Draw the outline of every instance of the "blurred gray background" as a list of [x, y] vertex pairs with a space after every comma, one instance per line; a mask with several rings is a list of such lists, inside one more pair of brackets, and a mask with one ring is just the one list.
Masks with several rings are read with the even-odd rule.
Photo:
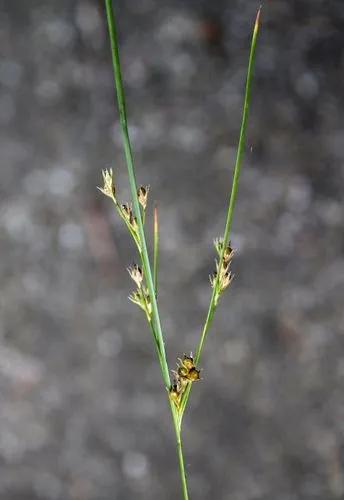
[[[141, 312], [126, 300], [133, 287], [125, 269], [135, 258], [133, 245], [109, 202], [96, 190], [103, 167], [114, 167], [120, 199], [126, 202], [129, 192], [114, 96], [111, 62], [102, 0], [0, 0], [0, 120], [1, 124], [0, 273], [0, 500], [170, 500], [180, 498], [174, 435], [151, 339]], [[344, 350], [343, 313], [344, 279], [343, 197], [344, 127], [343, 121], [344, 35], [344, 6], [341, 0], [269, 0], [264, 1], [249, 131], [232, 237], [237, 252], [233, 265], [236, 277], [230, 291], [223, 297], [202, 360], [203, 380], [195, 386], [185, 424], [185, 453], [192, 499], [269, 500], [341, 499], [344, 495]], [[245, 0], [115, 0], [130, 121], [139, 182], [151, 185], [151, 202], [158, 201], [161, 225], [160, 304], [171, 366], [181, 354], [195, 349], [210, 296], [208, 277], [214, 266], [213, 238], [222, 234], [238, 135], [249, 42], [258, 2]]]

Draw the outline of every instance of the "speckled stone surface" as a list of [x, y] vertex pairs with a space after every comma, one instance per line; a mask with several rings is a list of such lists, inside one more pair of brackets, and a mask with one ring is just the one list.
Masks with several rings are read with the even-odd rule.
[[[168, 409], [150, 336], [139, 310], [126, 300], [132, 285], [125, 269], [136, 257], [131, 242], [107, 200], [96, 190], [102, 167], [114, 167], [120, 199], [127, 201], [129, 193], [114, 97], [110, 58], [102, 1], [93, 0], [0, 0], [0, 139], [1, 161], [0, 202], [0, 500], [173, 500], [180, 497], [174, 439]], [[259, 42], [251, 118], [232, 239], [237, 252], [232, 266], [236, 276], [230, 291], [223, 298], [204, 353], [202, 379], [194, 389], [185, 425], [186, 460], [192, 500], [327, 500], [344, 498], [344, 308], [343, 169], [344, 155], [343, 96], [344, 9], [342, 0], [264, 1], [262, 33]], [[185, 351], [194, 350], [210, 296], [208, 277], [213, 268], [213, 239], [222, 233], [237, 139], [250, 34], [258, 2], [237, 1], [116, 0], [131, 133], [139, 181], [151, 185], [151, 200], [158, 201], [161, 225], [160, 302], [170, 363]]]

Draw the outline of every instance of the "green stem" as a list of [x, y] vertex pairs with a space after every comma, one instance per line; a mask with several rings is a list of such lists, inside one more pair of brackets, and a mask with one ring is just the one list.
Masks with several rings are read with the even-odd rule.
[[156, 205], [154, 208], [154, 227], [153, 231], [154, 235], [153, 240], [154, 238], [153, 251], [153, 266], [154, 286], [156, 298], [158, 295], [158, 276], [159, 254], [159, 228], [158, 211]]
[[173, 418], [175, 429], [177, 444], [177, 448], [180, 474], [182, 486], [183, 500], [189, 500], [187, 481], [186, 473], [185, 469], [183, 452], [182, 443], [182, 439], [180, 421], [176, 413], [175, 408], [173, 402], [171, 407]]
[[154, 330], [156, 334], [160, 356], [159, 356], [165, 388], [170, 388], [170, 378], [162, 331], [150, 265], [147, 248], [141, 212], [137, 194], [137, 185], [135, 175], [132, 149], [128, 129], [126, 105], [121, 72], [117, 33], [113, 8], [112, 4], [112, 0], [105, 0], [108, 26], [111, 44], [112, 59], [117, 98], [126, 161], [132, 198], [134, 213], [137, 220], [139, 234], [142, 250], [142, 259], [144, 272], [152, 305], [152, 313], [154, 324]]
[[[225, 249], [229, 242], [229, 238], [234, 212], [236, 202], [243, 155], [245, 143], [247, 126], [251, 99], [251, 90], [256, 49], [257, 38], [259, 29], [260, 16], [261, 8], [259, 8], [256, 18], [252, 38], [247, 73], [242, 119], [234, 171], [232, 183], [223, 238], [223, 243], [219, 259], [219, 262], [222, 262]], [[218, 287], [220, 277], [220, 273], [217, 273], [216, 281], [214, 284], [206, 319], [202, 331], [200, 340], [195, 357], [195, 363], [198, 364], [200, 360], [206, 338], [216, 310], [216, 291]], [[191, 389], [192, 384], [188, 384], [181, 403], [181, 410], [181, 418], [185, 410]]]

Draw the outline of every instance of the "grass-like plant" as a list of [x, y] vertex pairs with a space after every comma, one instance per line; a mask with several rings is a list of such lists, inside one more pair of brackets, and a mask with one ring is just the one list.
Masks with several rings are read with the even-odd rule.
[[107, 20], [111, 46], [113, 69], [125, 156], [128, 172], [132, 203], [120, 204], [117, 195], [113, 170], [103, 170], [103, 185], [100, 189], [102, 193], [110, 198], [133, 239], [137, 249], [140, 263], [129, 267], [128, 271], [136, 286], [136, 290], [128, 298], [144, 311], [152, 335], [171, 412], [176, 438], [183, 498], [185, 500], [189, 499], [186, 473], [184, 463], [182, 444], [182, 423], [193, 383], [201, 378], [198, 366], [206, 339], [221, 295], [229, 286], [232, 280], [231, 265], [234, 252], [230, 243], [230, 233], [237, 196], [251, 97], [251, 88], [260, 16], [260, 8], [258, 11], [252, 35], [240, 132], [235, 165], [223, 237], [215, 240], [216, 257], [216, 270], [210, 277], [212, 291], [208, 310], [195, 356], [184, 354], [177, 367], [177, 371], [172, 371], [173, 377], [171, 382], [169, 365], [165, 349], [163, 332], [160, 319], [158, 303], [159, 224], [157, 207], [154, 208], [153, 253], [152, 265], [147, 248], [145, 229], [146, 210], [149, 190], [148, 186], [137, 186], [132, 149], [128, 129], [126, 106], [121, 70], [116, 26], [112, 0], [105, 0]]

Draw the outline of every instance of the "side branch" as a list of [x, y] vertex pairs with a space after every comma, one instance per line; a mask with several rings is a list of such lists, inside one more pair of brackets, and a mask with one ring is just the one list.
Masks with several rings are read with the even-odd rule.
[[[242, 117], [238, 146], [230, 196], [229, 201], [225, 226], [222, 242], [219, 253], [219, 265], [223, 262], [224, 256], [229, 244], [229, 238], [234, 212], [236, 202], [243, 155], [245, 143], [249, 112], [251, 100], [251, 90], [255, 60], [257, 37], [259, 32], [261, 8], [259, 8], [256, 18], [252, 36], [248, 66]], [[195, 357], [195, 364], [199, 363], [207, 335], [215, 313], [219, 297], [221, 273], [218, 272], [212, 284], [213, 289], [206, 318], [202, 331], [200, 340]], [[181, 413], [181, 418], [185, 410], [191, 389], [191, 384], [189, 384], [183, 396], [180, 413]]]

